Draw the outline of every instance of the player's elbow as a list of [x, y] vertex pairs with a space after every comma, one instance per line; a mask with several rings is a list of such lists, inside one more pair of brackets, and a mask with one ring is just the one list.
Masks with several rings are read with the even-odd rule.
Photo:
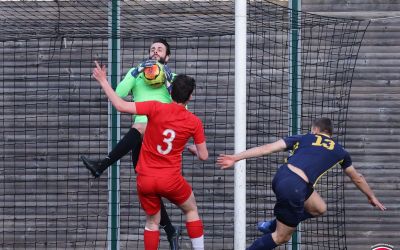
[[119, 102], [118, 102], [114, 104], [115, 109], [120, 112], [124, 112], [122, 113], [126, 112], [126, 106]]
[[121, 100], [119, 100], [114, 103], [113, 104], [116, 110], [122, 113], [127, 113], [136, 114], [136, 106], [131, 103]]
[[203, 161], [207, 160], [209, 155], [207, 150], [203, 152], [198, 152], [198, 159]]
[[353, 183], [358, 184], [360, 184], [364, 182], [365, 180], [363, 175], [359, 173], [355, 174], [352, 178]]
[[198, 159], [204, 161], [208, 159], [208, 154], [209, 156], [208, 152], [207, 147], [205, 142], [198, 144], [196, 144], [196, 151]]
[[113, 103], [113, 107], [118, 111], [121, 112], [121, 105], [120, 105], [117, 103]]

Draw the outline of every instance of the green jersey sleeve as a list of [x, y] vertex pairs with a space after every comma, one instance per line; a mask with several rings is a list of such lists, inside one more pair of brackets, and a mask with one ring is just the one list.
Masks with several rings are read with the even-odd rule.
[[[127, 96], [130, 94], [132, 95], [133, 101], [139, 102], [150, 101], [158, 101], [164, 103], [171, 103], [172, 101], [171, 97], [165, 85], [160, 86], [162, 87], [155, 88], [147, 84], [144, 79], [143, 74], [144, 73], [140, 73], [137, 77], [133, 77], [131, 73], [135, 68], [131, 68], [128, 72], [122, 81], [118, 85], [116, 89], [116, 94], [122, 98]], [[148, 121], [146, 116], [135, 115], [134, 118], [134, 122], [140, 122], [145, 123]]]
[[117, 95], [122, 98], [128, 96], [131, 92], [133, 95], [132, 91], [135, 87], [136, 83], [136, 78], [132, 76], [131, 72], [136, 68], [131, 68], [127, 73], [121, 82], [117, 85], [116, 92]]

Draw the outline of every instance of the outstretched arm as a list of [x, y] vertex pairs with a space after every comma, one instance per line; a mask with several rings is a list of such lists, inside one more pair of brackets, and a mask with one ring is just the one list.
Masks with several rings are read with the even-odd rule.
[[386, 210], [386, 207], [378, 200], [362, 174], [358, 173], [356, 169], [352, 166], [348, 167], [343, 171], [350, 177], [350, 178], [357, 188], [367, 196], [368, 200], [368, 201], [372, 206], [376, 207], [381, 210]]
[[283, 139], [281, 139], [273, 143], [267, 144], [257, 147], [252, 148], [237, 154], [231, 155], [226, 155], [222, 154], [218, 157], [217, 161], [217, 165], [220, 166], [221, 169], [225, 169], [230, 167], [234, 165], [234, 163], [240, 160], [267, 155], [277, 152], [284, 151], [286, 148], [286, 144]]
[[96, 60], [95, 63], [96, 67], [94, 68], [92, 73], [93, 77], [97, 80], [107, 96], [112, 103], [115, 108], [120, 112], [130, 113], [132, 114], [136, 114], [136, 106], [134, 102], [127, 102], [120, 98], [114, 91], [108, 82], [106, 74], [106, 68], [104, 65], [101, 67]]

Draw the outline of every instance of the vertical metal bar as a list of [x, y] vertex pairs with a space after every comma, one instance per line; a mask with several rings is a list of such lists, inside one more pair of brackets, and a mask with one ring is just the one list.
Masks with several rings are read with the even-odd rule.
[[[120, 184], [119, 165], [119, 161], [113, 164], [108, 170], [108, 188], [109, 192], [108, 211], [108, 250], [118, 250], [120, 247], [119, 240], [120, 242], [120, 199], [119, 188]], [[120, 74], [120, 40], [119, 36], [120, 24], [120, 0], [113, 0], [109, 2], [108, 24], [109, 29], [108, 52], [108, 65], [109, 73], [108, 71], [109, 81], [115, 90]], [[109, 140], [108, 147], [109, 151], [116, 146], [120, 138], [120, 116], [116, 109], [109, 102], [108, 107], [108, 134]]]
[[[246, 150], [246, 57], [247, 45], [246, 41], [247, 23], [247, 0], [236, 0], [235, 3], [235, 141], [235, 153], [236, 153]], [[242, 250], [246, 248], [246, 161], [244, 160], [235, 164], [234, 179], [234, 202], [235, 206], [234, 211], [234, 250]]]
[[[289, 0], [289, 18], [290, 22], [289, 39], [289, 127], [290, 125], [289, 134], [297, 134], [301, 133], [301, 88], [302, 90], [301, 81], [301, 39], [300, 26], [301, 16], [299, 12], [301, 9], [301, 0]], [[300, 231], [301, 225], [300, 223], [297, 229], [292, 236], [292, 245], [292, 250], [300, 250], [300, 244], [301, 236]]]

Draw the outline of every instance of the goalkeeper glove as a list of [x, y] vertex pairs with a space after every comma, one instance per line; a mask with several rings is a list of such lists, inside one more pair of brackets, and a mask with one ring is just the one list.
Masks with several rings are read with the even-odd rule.
[[170, 94], [172, 90], [172, 83], [174, 76], [171, 71], [169, 67], [166, 65], [164, 65], [164, 70], [166, 79], [165, 84], [169, 92]]
[[158, 62], [155, 60], [147, 60], [145, 61], [144, 61], [137, 66], [131, 73], [132, 76], [136, 78], [137, 78], [137, 76], [145, 69], [143, 68], [151, 67]]

